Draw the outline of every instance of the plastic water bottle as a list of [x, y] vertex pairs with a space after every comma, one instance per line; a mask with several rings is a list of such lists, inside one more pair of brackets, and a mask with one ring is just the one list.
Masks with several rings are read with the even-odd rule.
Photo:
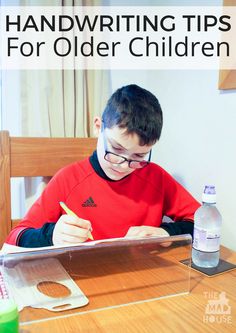
[[192, 254], [192, 260], [195, 265], [201, 267], [205, 267], [210, 268], [215, 267], [219, 264], [220, 250], [220, 238], [222, 219], [221, 215], [216, 207], [216, 197], [215, 186], [205, 186], [204, 192], [202, 195], [202, 206], [195, 212], [194, 219], [194, 236]]

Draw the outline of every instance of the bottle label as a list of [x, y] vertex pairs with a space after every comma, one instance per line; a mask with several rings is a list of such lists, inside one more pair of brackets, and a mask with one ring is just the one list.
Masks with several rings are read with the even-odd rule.
[[220, 245], [220, 230], [221, 229], [217, 228], [211, 230], [207, 230], [195, 227], [194, 228], [194, 235], [193, 248], [200, 251], [209, 252], [214, 252], [219, 251]]

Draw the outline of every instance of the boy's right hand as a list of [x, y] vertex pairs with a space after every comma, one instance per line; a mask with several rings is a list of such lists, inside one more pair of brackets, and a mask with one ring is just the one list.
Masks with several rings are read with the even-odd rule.
[[53, 245], [63, 245], [84, 242], [88, 239], [89, 235], [89, 232], [92, 230], [90, 221], [82, 219], [81, 218], [68, 215], [62, 215], [59, 219], [56, 224], [53, 232], [52, 239]]

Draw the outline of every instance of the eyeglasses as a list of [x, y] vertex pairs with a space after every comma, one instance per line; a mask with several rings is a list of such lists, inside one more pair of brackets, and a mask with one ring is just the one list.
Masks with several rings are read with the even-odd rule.
[[104, 147], [105, 152], [104, 159], [112, 164], [117, 164], [119, 165], [125, 163], [123, 162], [128, 162], [128, 164], [129, 168], [136, 169], [142, 168], [146, 166], [150, 163], [151, 158], [151, 154], [152, 150], [150, 150], [148, 158], [148, 160], [140, 160], [142, 161], [136, 160], [128, 159], [125, 157], [112, 152], [108, 151], [107, 147], [107, 143], [105, 135], [104, 126], [104, 122], [102, 122], [102, 131], [103, 135]]

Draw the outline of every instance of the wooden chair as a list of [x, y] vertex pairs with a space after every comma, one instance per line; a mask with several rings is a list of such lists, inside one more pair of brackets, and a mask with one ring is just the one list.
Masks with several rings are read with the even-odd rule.
[[96, 148], [97, 139], [93, 138], [53, 138], [11, 137], [8, 131], [0, 131], [0, 248], [11, 230], [19, 221], [11, 219], [11, 190], [10, 181], [12, 177], [23, 177], [52, 176], [61, 168], [69, 164], [83, 159], [91, 154]]

